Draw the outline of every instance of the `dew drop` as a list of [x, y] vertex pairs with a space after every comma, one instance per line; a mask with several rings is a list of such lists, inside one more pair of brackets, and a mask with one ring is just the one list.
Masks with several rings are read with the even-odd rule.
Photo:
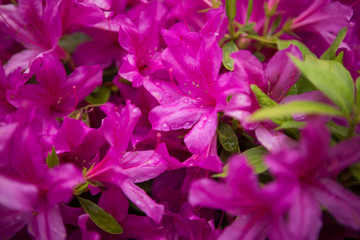
[[192, 127], [192, 123], [190, 122], [185, 122], [183, 126], [184, 129], [188, 129]]
[[199, 88], [199, 84], [197, 84], [196, 87]]
[[193, 93], [190, 91], [186, 92], [190, 95]]
[[189, 103], [189, 98], [188, 100], [187, 98], [182, 101], [185, 103]]
[[201, 129], [204, 127], [204, 123], [202, 122], [201, 122], [197, 124], [197, 126], [200, 130]]
[[161, 127], [162, 131], [170, 131], [170, 127], [168, 123], [163, 123]]
[[213, 121], [210, 119], [208, 119], [207, 122], [210, 123]]
[[136, 107], [136, 109], [135, 107], [132, 111], [134, 112], [132, 113], [139, 114], [141, 113], [140, 109]]
[[163, 98], [162, 94], [158, 92], [152, 92], [152, 95], [159, 101], [161, 101]]
[[196, 83], [194, 82], [192, 82], [192, 85], [196, 86]]
[[156, 86], [160, 86], [160, 83], [156, 81], [155, 84]]

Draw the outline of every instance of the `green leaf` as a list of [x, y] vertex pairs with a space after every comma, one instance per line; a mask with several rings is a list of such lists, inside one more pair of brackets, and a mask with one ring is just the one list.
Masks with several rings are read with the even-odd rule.
[[265, 55], [260, 52], [255, 52], [251, 53], [261, 62], [264, 62], [265, 58]]
[[360, 181], [360, 163], [357, 163], [353, 165], [350, 167], [350, 170], [354, 177], [359, 181]]
[[221, 121], [220, 122], [217, 132], [218, 132], [219, 140], [224, 149], [232, 153], [239, 152], [239, 148], [238, 139], [231, 126]]
[[249, 162], [254, 169], [254, 171], [258, 174], [265, 172], [267, 170], [267, 166], [265, 165], [263, 160], [265, 155], [268, 151], [262, 146], [259, 146], [252, 148], [245, 151], [243, 153], [247, 158], [249, 161]]
[[317, 88], [303, 75], [305, 74], [301, 74], [300, 78], [299, 79], [290, 89], [288, 93], [288, 95], [296, 95], [301, 94], [305, 92], [308, 92], [317, 90]]
[[328, 60], [334, 60], [336, 52], [339, 47], [341, 43], [344, 39], [347, 33], [347, 28], [342, 28], [339, 32], [337, 36], [334, 40], [330, 47], [322, 54], [321, 59]]
[[270, 28], [270, 30], [269, 34], [272, 35], [277, 30], [281, 23], [282, 18], [281, 15], [278, 15], [273, 22]]
[[226, 12], [227, 16], [231, 23], [235, 18], [236, 14], [236, 0], [226, 0], [225, 4]]
[[356, 80], [356, 100], [357, 108], [359, 108], [360, 106], [360, 78], [359, 76]]
[[250, 117], [249, 121], [260, 121], [268, 119], [277, 119], [281, 117], [289, 117], [293, 114], [316, 114], [332, 116], [343, 116], [342, 112], [334, 108], [333, 106], [317, 102], [307, 101], [296, 101], [270, 108], [263, 108], [257, 111]]
[[211, 2], [213, 6], [214, 9], [218, 9], [221, 5], [221, 1], [213, 0], [211, 0]]
[[79, 45], [87, 41], [91, 40], [91, 38], [87, 35], [81, 32], [76, 32], [70, 35], [64, 35], [59, 41], [59, 45], [69, 53], [72, 53], [77, 47]]
[[297, 121], [290, 120], [290, 121], [283, 122], [280, 126], [275, 129], [275, 130], [279, 131], [277, 130], [290, 129], [299, 129], [304, 127], [306, 123]]
[[85, 211], [90, 217], [95, 224], [103, 230], [111, 234], [121, 234], [123, 231], [122, 227], [118, 223], [115, 218], [101, 208], [101, 207], [94, 203], [86, 199], [77, 196], [77, 198]]
[[262, 91], [257, 85], [253, 84], [249, 86], [255, 95], [257, 100], [258, 100], [259, 104], [262, 108], [273, 107], [279, 105]]
[[229, 169], [229, 165], [225, 165], [223, 168], [223, 172], [222, 173], [214, 174], [210, 177], [214, 178], [224, 178], [228, 176]]
[[345, 69], [343, 65], [336, 61], [320, 60], [311, 56], [307, 56], [304, 62], [293, 56], [290, 56], [292, 60], [295, 64], [309, 80], [316, 87], [322, 92], [340, 108], [345, 114], [345, 116], [349, 117], [352, 111], [354, 103], [354, 83], [352, 78], [349, 72]]
[[104, 86], [100, 86], [100, 87], [95, 88], [95, 90], [89, 95], [85, 98], [90, 104], [102, 104], [107, 102], [111, 94], [111, 90], [108, 88]]
[[53, 145], [52, 151], [53, 152], [49, 153], [46, 159], [46, 163], [49, 168], [52, 168], [59, 165], [60, 163], [60, 162], [55, 150], [55, 148]]
[[304, 44], [296, 40], [283, 40], [277, 39], [277, 45], [279, 50], [282, 50], [288, 48], [291, 44], [297, 46], [301, 52], [303, 57], [304, 60], [307, 55], [313, 56], [316, 57], [316, 55], [309, 50]]
[[222, 61], [225, 68], [231, 71], [235, 70], [234, 69], [234, 59], [230, 57], [230, 53], [231, 54], [237, 51], [238, 51], [237, 45], [232, 41], [230, 41], [226, 43], [223, 48], [223, 59]]
[[336, 61], [342, 64], [343, 64], [343, 60], [344, 52], [342, 51], [333, 59]]
[[248, 22], [253, 10], [253, 0], [248, 0], [247, 14], [246, 23], [248, 23]]
[[332, 134], [333, 135], [340, 140], [345, 140], [347, 138], [348, 128], [346, 127], [337, 125], [335, 122], [331, 121], [330, 120], [327, 124], [327, 126]]
[[[263, 92], [262, 91], [257, 85], [252, 84], [250, 87], [256, 98], [259, 104], [262, 108], [263, 109], [276, 107], [278, 104]], [[291, 120], [291, 119], [274, 118], [272, 119], [276, 124], [281, 125], [284, 121]]]

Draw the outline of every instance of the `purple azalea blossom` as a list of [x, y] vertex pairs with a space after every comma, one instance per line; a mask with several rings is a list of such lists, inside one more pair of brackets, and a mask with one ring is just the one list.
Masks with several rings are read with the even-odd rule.
[[36, 107], [38, 113], [39, 113], [47, 120], [51, 121], [56, 117], [62, 117], [70, 113], [76, 109], [77, 104], [94, 90], [96, 86], [100, 86], [101, 82], [102, 71], [99, 66], [84, 66], [76, 68], [67, 78], [64, 68], [60, 61], [51, 55], [44, 55], [43, 57], [35, 59], [32, 64], [40, 67], [36, 72], [36, 78], [37, 84], [27, 84], [15, 90], [7, 91], [7, 97], [10, 103], [19, 108]]
[[138, 151], [126, 151], [135, 125], [141, 114], [140, 110], [128, 101], [126, 106], [120, 109], [112, 104], [106, 104], [101, 109], [106, 112], [108, 117], [104, 121], [102, 127], [106, 141], [110, 144], [110, 148], [106, 156], [87, 173], [87, 179], [114, 184], [118, 186], [128, 198], [151, 218], [156, 222], [160, 222], [164, 210], [164, 206], [158, 204], [146, 194], [144, 190], [135, 185], [134, 183], [144, 182], [157, 176], [172, 166], [177, 164], [176, 160], [169, 156], [164, 144], [159, 145], [156, 150]]
[[260, 187], [255, 174], [252, 169], [248, 166], [244, 157], [240, 156], [236, 156], [231, 159], [229, 166], [229, 172], [225, 183], [220, 183], [210, 179], [201, 179], [193, 183], [189, 192], [189, 204], [206, 207], [220, 209], [238, 217], [232, 224], [225, 229], [218, 239], [260, 239], [266, 239], [267, 236], [270, 239], [289, 239], [290, 236], [285, 221], [284, 215], [289, 208], [292, 200], [296, 192], [292, 190], [292, 186], [284, 181], [278, 181], [268, 184], [263, 187]]
[[[65, 239], [66, 233], [60, 212], [59, 204], [69, 202], [73, 195], [72, 191], [75, 186], [83, 181], [83, 178], [80, 171], [70, 164], [63, 165], [50, 169], [44, 164], [44, 159], [42, 154], [37, 136], [33, 133], [29, 127], [19, 123], [13, 123], [0, 128], [1, 136], [0, 142], [3, 143], [0, 153], [1, 158], [0, 169], [0, 189], [2, 193], [0, 197], [0, 201], [1, 209], [9, 209], [11, 214], [6, 214], [5, 219], [1, 221], [1, 229], [5, 228], [4, 236], [11, 236], [21, 229], [22, 226], [28, 225], [28, 232], [37, 239], [49, 239], [60, 240]], [[14, 214], [17, 221], [12, 224]]]
[[356, 149], [360, 142], [360, 138], [356, 137], [347, 141], [341, 143], [331, 149], [329, 147], [330, 139], [330, 135], [322, 120], [317, 119], [308, 121], [307, 127], [302, 132], [302, 138], [300, 144], [295, 148], [286, 147], [277, 153], [271, 154], [266, 157], [266, 162], [273, 174], [278, 178], [286, 178], [290, 182], [294, 182], [294, 188], [298, 188], [299, 193], [292, 204], [289, 214], [289, 226], [291, 232], [296, 239], [318, 239], [319, 232], [322, 225], [321, 216], [321, 206], [331, 213], [338, 222], [351, 227], [356, 230], [360, 229], [359, 219], [360, 217], [360, 198], [347, 190], [333, 180], [342, 170], [356, 162], [360, 162], [360, 154]]
[[99, 22], [105, 20], [105, 16], [102, 10], [95, 4], [89, 3], [85, 1], [77, 0], [61, 0], [61, 14], [62, 32], [65, 33], [71, 33], [75, 31], [84, 27], [88, 27], [94, 25]]
[[63, 163], [72, 163], [76, 165], [82, 169], [82, 167], [88, 168], [99, 160], [100, 156], [100, 148], [105, 142], [102, 132], [100, 130], [87, 127], [82, 121], [65, 117], [62, 126], [57, 133], [53, 138], [53, 143], [60, 160]]
[[64, 52], [57, 44], [62, 34], [60, 14], [59, 8], [61, 3], [60, 0], [53, 1], [49, 0], [45, 1], [39, 0], [30, 1], [24, 0], [19, 0], [17, 6], [10, 4], [0, 6], [0, 24], [6, 27], [16, 40], [23, 44], [27, 49], [24, 50], [14, 55], [5, 66], [5, 72], [9, 73], [18, 67], [25, 69], [27, 68], [30, 61], [44, 53], [50, 53], [58, 57], [62, 58], [66, 55]]
[[6, 76], [3, 68], [1, 64], [0, 66], [0, 121], [10, 122], [11, 117], [12, 115], [16, 110], [16, 108], [7, 101], [6, 95], [8, 90], [15, 90], [26, 83], [27, 79], [28, 78], [20, 73], [20, 68], [17, 69], [12, 72]]
[[137, 19], [133, 19], [124, 17], [123, 22], [120, 26], [119, 33], [119, 43], [128, 53], [124, 58], [119, 70], [119, 75], [133, 83], [133, 87], [139, 87], [155, 71], [162, 67], [160, 60], [160, 48], [159, 44], [161, 28], [164, 26], [167, 12], [165, 7], [160, 2], [154, 1], [154, 2], [143, 5], [140, 12], [136, 13]]
[[[300, 76], [300, 72], [292, 62], [288, 55], [290, 53], [299, 58], [302, 56], [300, 50], [295, 46], [292, 45], [288, 48], [277, 52], [269, 61], [265, 66], [250, 52], [245, 50], [240, 50], [232, 54], [231, 57], [234, 58], [234, 72], [228, 76], [231, 80], [225, 81], [222, 87], [227, 90], [223, 92], [219, 102], [223, 106], [224, 112], [227, 115], [236, 118], [241, 121], [243, 126], [248, 129], [255, 129], [258, 124], [248, 123], [245, 119], [253, 112], [259, 108], [256, 98], [250, 89], [250, 84], [255, 84], [265, 93], [276, 102], [280, 102], [286, 95], [292, 85], [294, 85]], [[228, 96], [231, 96], [230, 100]]]
[[[221, 65], [222, 53], [215, 40], [215, 36], [202, 36], [196, 33], [190, 33], [182, 26], [176, 25], [171, 29], [163, 33], [165, 40], [169, 46], [162, 54], [162, 61], [167, 70], [172, 74], [178, 82], [183, 96], [170, 103], [161, 105], [153, 109], [149, 115], [149, 119], [154, 129], [158, 130], [167, 131], [181, 129], [191, 129], [184, 139], [185, 143], [191, 152], [201, 154], [210, 143], [214, 136], [217, 123], [217, 113], [216, 102], [218, 94], [218, 76]], [[198, 138], [204, 139], [199, 143]]]

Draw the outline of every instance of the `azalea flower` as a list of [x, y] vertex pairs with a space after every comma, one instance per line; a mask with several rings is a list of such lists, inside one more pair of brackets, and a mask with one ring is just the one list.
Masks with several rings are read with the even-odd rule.
[[218, 239], [266, 239], [267, 236], [270, 239], [289, 239], [290, 237], [284, 216], [289, 208], [295, 193], [291, 185], [283, 181], [278, 181], [268, 184], [263, 187], [260, 187], [255, 174], [243, 156], [235, 156], [230, 160], [229, 167], [229, 172], [225, 183], [217, 182], [214, 180], [206, 178], [194, 182], [191, 187], [189, 193], [189, 200], [190, 204], [203, 207], [207, 207], [222, 210], [237, 217], [223, 232]]
[[359, 197], [347, 190], [334, 180], [337, 175], [347, 167], [360, 160], [359, 152], [356, 150], [360, 140], [359, 136], [344, 142], [343, 142], [332, 148], [329, 147], [330, 139], [329, 133], [321, 119], [315, 119], [308, 122], [307, 126], [302, 132], [302, 138], [299, 144], [295, 147], [290, 148], [286, 147], [281, 151], [267, 156], [266, 161], [272, 173], [278, 178], [286, 178], [289, 182], [293, 182], [298, 192], [289, 212], [290, 232], [299, 239], [318, 239], [318, 235], [322, 225], [321, 214], [321, 207], [323, 207], [332, 214], [335, 219], [340, 223], [351, 227], [356, 230], [360, 229], [359, 219], [360, 215]]

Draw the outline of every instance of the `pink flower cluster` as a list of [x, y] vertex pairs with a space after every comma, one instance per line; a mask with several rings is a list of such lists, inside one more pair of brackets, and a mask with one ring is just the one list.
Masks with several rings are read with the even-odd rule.
[[72, 240], [127, 239], [191, 239], [302, 240], [356, 238], [360, 237], [360, 21], [360, 1], [356, 0], [236, 0], [0, 0], [0, 239]]

